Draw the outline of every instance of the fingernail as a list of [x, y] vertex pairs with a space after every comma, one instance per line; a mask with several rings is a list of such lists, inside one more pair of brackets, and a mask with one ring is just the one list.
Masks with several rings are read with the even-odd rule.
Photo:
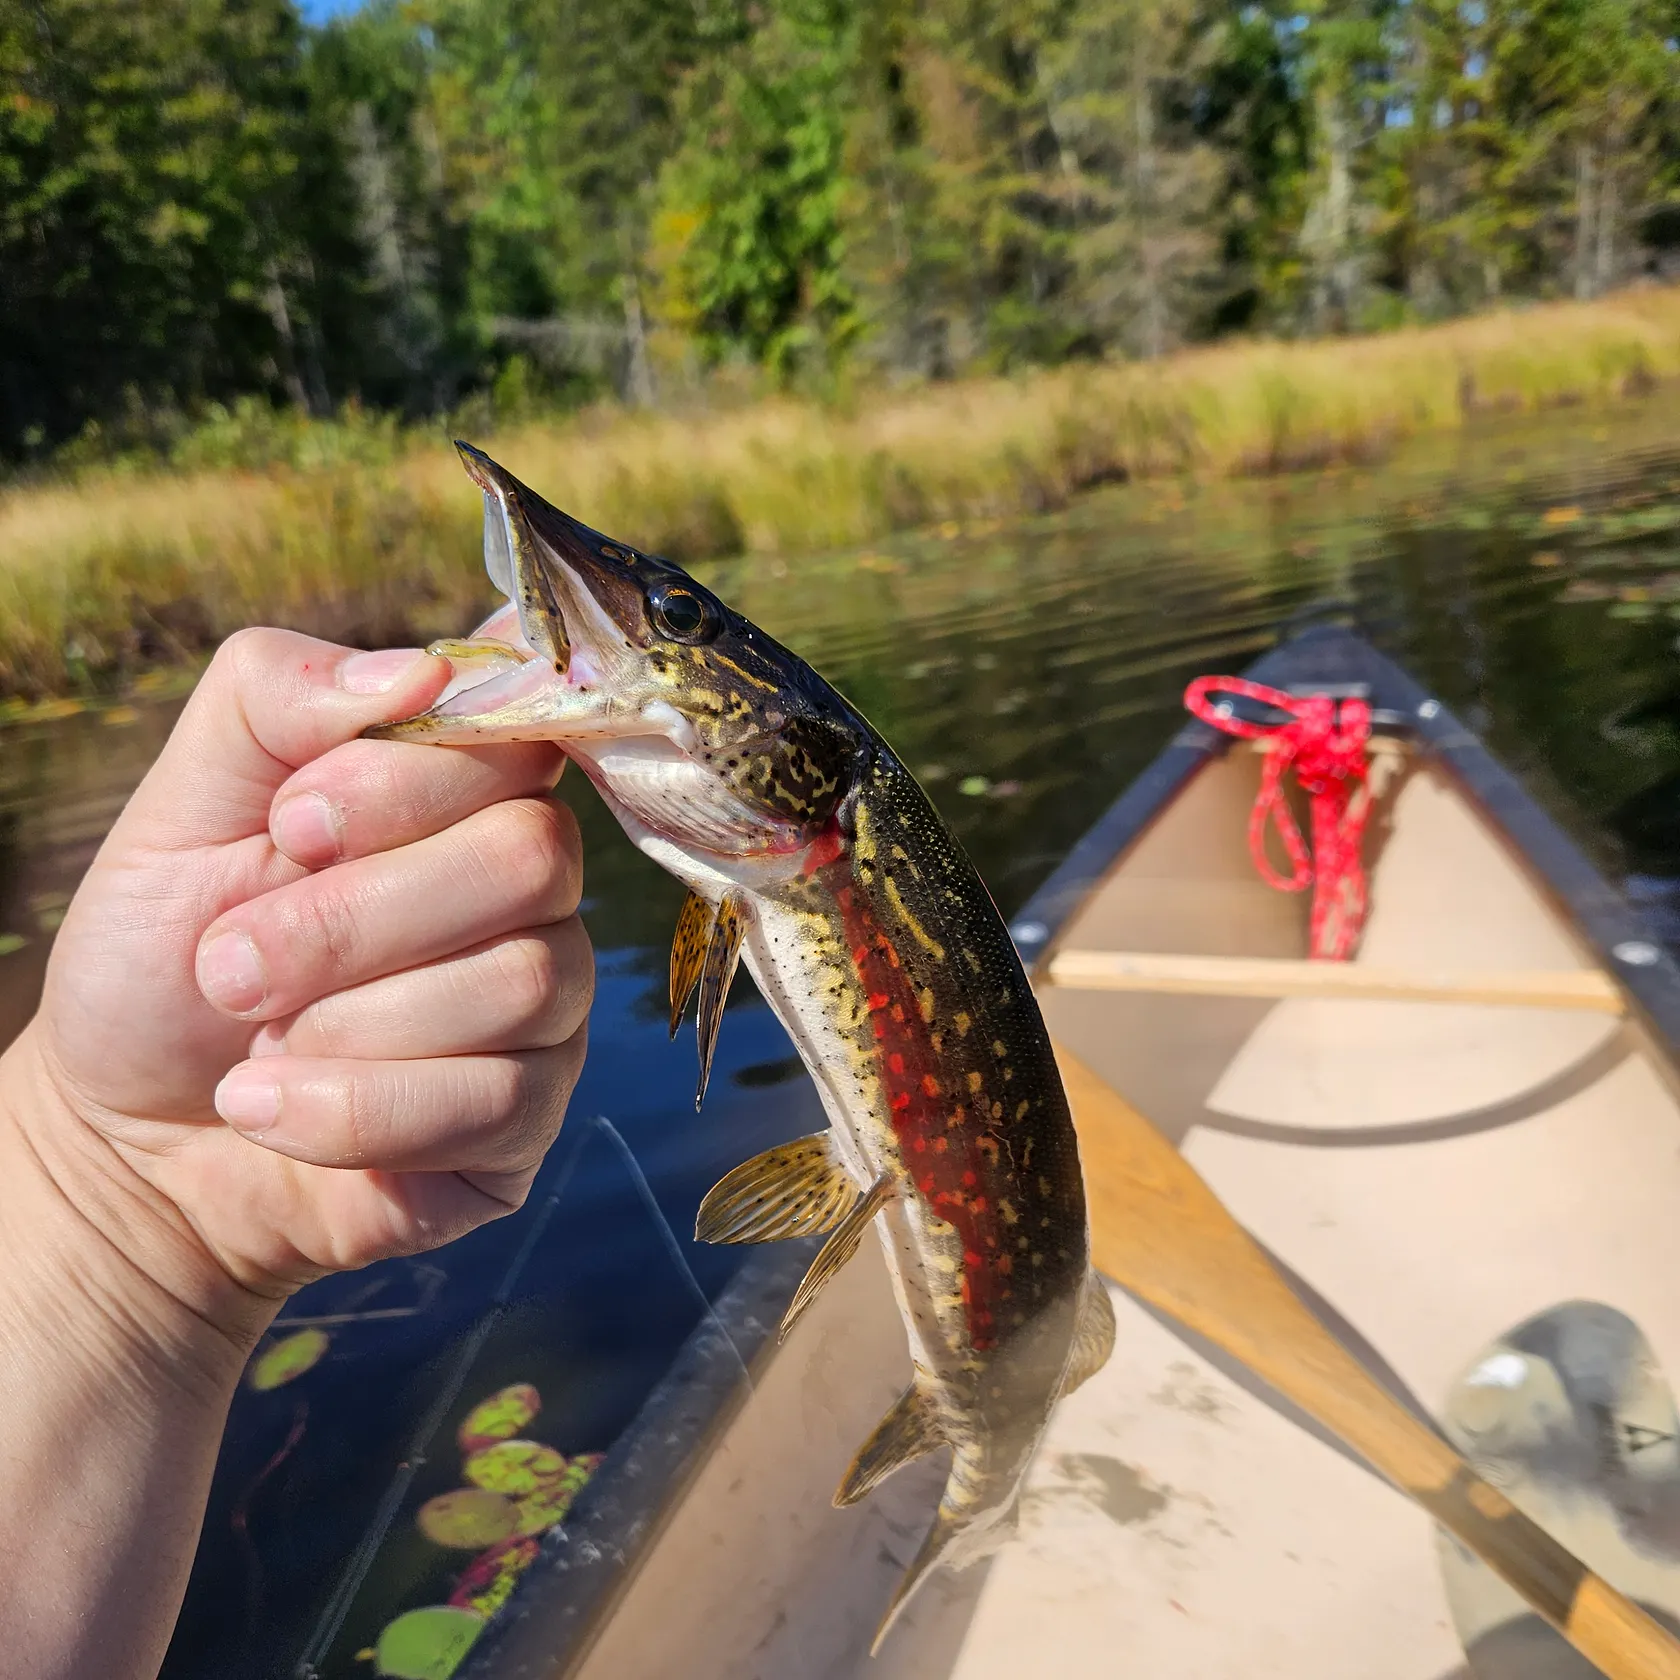
[[271, 820], [271, 833], [280, 850], [295, 860], [304, 863], [334, 859], [339, 855], [341, 841], [339, 821], [335, 809], [323, 795], [311, 792], [290, 798], [277, 808]]
[[246, 1014], [257, 1008], [265, 1000], [267, 988], [264, 968], [253, 942], [243, 933], [227, 932], [218, 936], [200, 951], [197, 961], [197, 977], [202, 992], [212, 1004], [232, 1014]]
[[338, 669], [338, 683], [345, 691], [360, 695], [382, 694], [392, 689], [401, 675], [419, 659], [425, 657], [419, 648], [400, 648], [358, 653], [345, 660]]
[[281, 1103], [280, 1089], [273, 1079], [257, 1070], [247, 1067], [238, 1067], [229, 1072], [218, 1085], [214, 1099], [216, 1110], [227, 1123], [244, 1133], [259, 1133], [271, 1127], [278, 1117]]

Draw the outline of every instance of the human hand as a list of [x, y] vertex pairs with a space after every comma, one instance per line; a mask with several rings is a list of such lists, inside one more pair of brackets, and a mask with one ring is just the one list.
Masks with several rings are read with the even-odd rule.
[[40, 1012], [0, 1067], [0, 1103], [57, 1189], [139, 1272], [196, 1315], [248, 1339], [290, 1290], [326, 1272], [439, 1245], [519, 1205], [556, 1131], [583, 1059], [593, 960], [576, 912], [581, 882], [576, 819], [544, 798], [564, 760], [541, 743], [454, 752], [358, 739], [362, 728], [424, 709], [447, 681], [447, 663], [417, 654], [360, 654], [288, 632], [242, 632], [219, 651], [154, 767], [116, 823], [70, 907], [51, 956]]

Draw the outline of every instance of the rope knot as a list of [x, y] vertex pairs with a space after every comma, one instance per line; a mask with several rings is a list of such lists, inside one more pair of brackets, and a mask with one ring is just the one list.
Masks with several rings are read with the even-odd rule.
[[[1280, 891], [1300, 891], [1315, 886], [1309, 947], [1313, 957], [1345, 961], [1356, 944], [1366, 910], [1366, 882], [1359, 851], [1370, 806], [1368, 744], [1371, 732], [1371, 708], [1358, 698], [1338, 702], [1326, 695], [1295, 696], [1238, 677], [1206, 676], [1194, 680], [1185, 691], [1185, 706], [1205, 724], [1238, 738], [1265, 741], [1265, 764], [1248, 825], [1249, 850], [1262, 880]], [[1283, 773], [1291, 768], [1309, 800], [1312, 847], [1310, 854], [1283, 792]], [[1284, 714], [1287, 721], [1273, 726], [1251, 723], [1235, 715], [1228, 699], [1213, 701], [1214, 694], [1250, 699]], [[1274, 868], [1267, 853], [1267, 824], [1274, 824], [1291, 868], [1287, 877]]]

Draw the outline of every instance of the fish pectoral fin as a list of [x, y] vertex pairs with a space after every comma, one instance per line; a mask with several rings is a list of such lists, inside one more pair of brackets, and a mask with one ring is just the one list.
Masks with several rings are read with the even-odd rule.
[[687, 895], [680, 913], [671, 948], [669, 977], [670, 1007], [669, 1032], [674, 1039], [700, 978], [715, 918], [712, 905], [691, 890]]
[[1069, 1394], [1098, 1372], [1107, 1362], [1115, 1349], [1116, 1323], [1112, 1301], [1103, 1280], [1093, 1270], [1087, 1273], [1069, 1364], [1061, 1390], [1062, 1397]]
[[888, 1411], [857, 1452], [844, 1475], [833, 1498], [834, 1507], [841, 1508], [857, 1503], [892, 1473], [944, 1444], [936, 1412], [914, 1381]]
[[893, 1194], [891, 1178], [884, 1175], [872, 1184], [834, 1229], [798, 1287], [780, 1325], [778, 1340], [784, 1340], [827, 1282], [855, 1255], [864, 1234], [872, 1220]]
[[732, 1170], [711, 1189], [701, 1203], [696, 1223], [696, 1240], [712, 1243], [756, 1243], [812, 1235], [832, 1230], [857, 1203], [864, 1193], [839, 1154], [832, 1129], [765, 1150]]
[[710, 936], [700, 973], [697, 1025], [700, 1063], [699, 1081], [695, 1101], [696, 1111], [701, 1107], [707, 1086], [723, 1009], [738, 961], [746, 923], [745, 898], [738, 891], [730, 890], [724, 893], [715, 910]]

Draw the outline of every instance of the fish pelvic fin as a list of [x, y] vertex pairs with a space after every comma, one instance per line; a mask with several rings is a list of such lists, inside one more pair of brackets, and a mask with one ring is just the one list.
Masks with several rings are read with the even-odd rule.
[[717, 905], [699, 979], [699, 1000], [697, 1022], [700, 1069], [695, 1105], [698, 1112], [703, 1102], [724, 1007], [738, 961], [746, 924], [745, 896], [732, 889], [725, 892]]
[[898, 1584], [878, 1626], [870, 1648], [871, 1656], [877, 1655], [887, 1635], [920, 1586], [940, 1566], [962, 1568], [991, 1552], [1005, 1536], [1015, 1508], [981, 1519], [986, 1485], [978, 1456], [957, 1443], [954, 1450], [950, 1476], [932, 1524], [918, 1552]]
[[696, 1240], [712, 1243], [757, 1243], [811, 1235], [833, 1230], [864, 1194], [840, 1155], [831, 1129], [762, 1151], [725, 1175], [703, 1198], [696, 1222]]
[[834, 1507], [843, 1508], [857, 1503], [892, 1473], [945, 1444], [936, 1409], [913, 1380], [856, 1453], [833, 1496]]
[[1068, 1367], [1062, 1383], [1061, 1395], [1065, 1397], [1097, 1373], [1107, 1362], [1114, 1350], [1116, 1335], [1116, 1321], [1112, 1302], [1105, 1284], [1095, 1270], [1087, 1273]]
[[779, 1328], [778, 1340], [783, 1342], [825, 1285], [855, 1254], [870, 1223], [893, 1194], [892, 1180], [883, 1174], [860, 1198], [835, 1227], [795, 1292]]
[[699, 983], [715, 920], [712, 905], [690, 890], [685, 899], [674, 934], [670, 955], [669, 982], [670, 1007], [669, 1034], [674, 1039], [693, 994]]

